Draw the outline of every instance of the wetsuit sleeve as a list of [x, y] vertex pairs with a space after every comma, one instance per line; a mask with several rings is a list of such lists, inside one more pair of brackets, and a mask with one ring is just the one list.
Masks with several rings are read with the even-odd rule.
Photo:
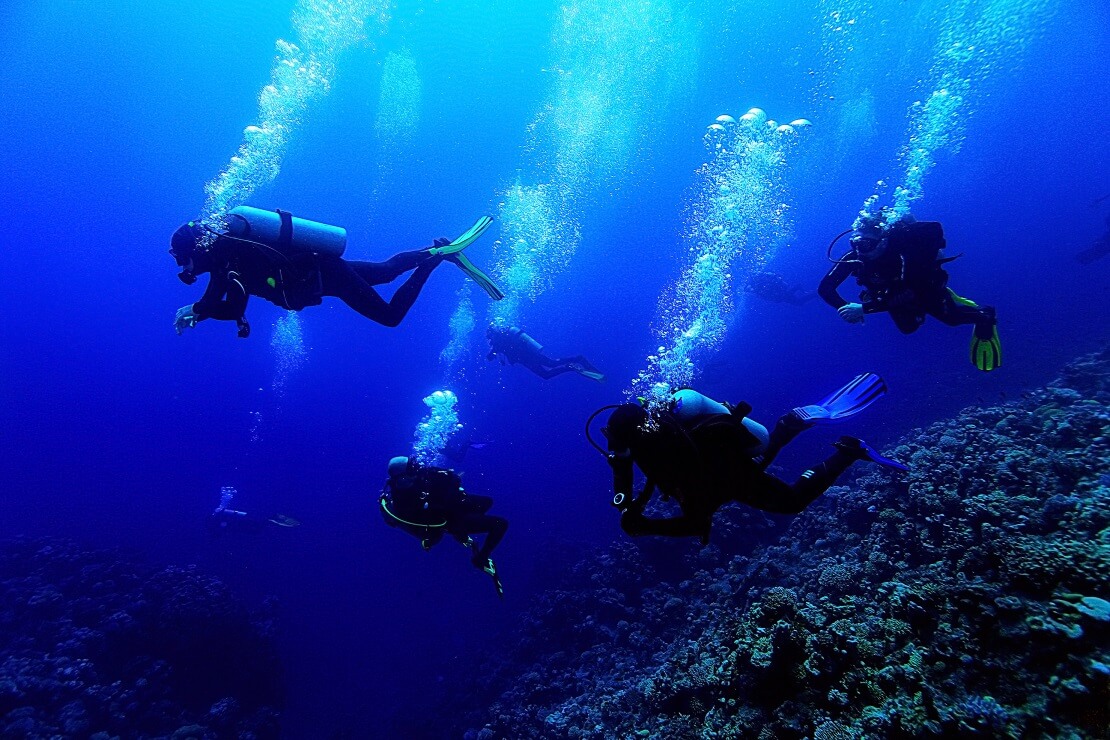
[[831, 268], [821, 281], [818, 288], [818, 295], [828, 304], [834, 308], [838, 309], [850, 302], [842, 298], [838, 291], [839, 286], [853, 273], [855, 267], [844, 260], [854, 259], [854, 253], [849, 253]]
[[701, 538], [703, 545], [708, 544], [711, 519], [683, 514], [677, 517], [663, 518], [654, 518], [644, 517], [640, 509], [632, 508], [623, 513], [621, 517], [621, 528], [632, 537], [647, 535], [679, 537], [692, 536], [697, 536]]
[[247, 293], [239, 281], [231, 279], [228, 274], [221, 271], [211, 273], [208, 285], [201, 299], [193, 305], [193, 310], [198, 319], [237, 320], [243, 317], [247, 303]]

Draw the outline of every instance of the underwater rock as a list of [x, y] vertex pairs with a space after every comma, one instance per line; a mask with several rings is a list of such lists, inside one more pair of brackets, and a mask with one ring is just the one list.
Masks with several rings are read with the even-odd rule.
[[892, 452], [914, 466], [906, 476], [865, 468], [794, 518], [770, 517], [738, 507], [719, 513], [712, 546], [702, 549], [685, 541], [619, 540], [606, 551], [592, 554], [550, 582], [559, 584], [540, 597], [521, 626], [474, 674], [484, 678], [444, 701], [458, 718], [457, 735], [486, 738], [652, 737], [813, 738], [916, 736], [1103, 737], [1110, 724], [1110, 653], [1104, 621], [1110, 614], [1110, 513], [1110, 363], [1110, 348], [1069, 363], [1057, 380], [1014, 403], [965, 409], [954, 418], [909, 433]]
[[0, 621], [0, 737], [185, 738], [249, 737], [258, 740], [278, 737], [277, 709], [284, 698], [275, 648], [260, 614], [252, 614], [217, 580], [190, 568], [159, 568], [129, 561], [117, 552], [87, 550], [68, 540], [26, 538], [0, 543], [0, 588], [5, 595]]

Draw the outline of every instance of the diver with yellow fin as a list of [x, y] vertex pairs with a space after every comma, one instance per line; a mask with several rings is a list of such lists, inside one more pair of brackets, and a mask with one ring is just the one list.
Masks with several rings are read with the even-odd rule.
[[[492, 553], [507, 531], [509, 524], [506, 519], [488, 513], [494, 502], [491, 497], [476, 495], [464, 490], [460, 475], [452, 469], [420, 464], [408, 456], [391, 458], [387, 467], [388, 478], [379, 500], [379, 506], [384, 522], [418, 539], [426, 552], [448, 534], [471, 552], [471, 565], [490, 577], [499, 596], [504, 597], [504, 591]], [[485, 534], [480, 545], [471, 535]]]
[[[948, 285], [948, 272], [942, 267], [958, 257], [942, 257], [940, 253], [947, 245], [939, 222], [918, 222], [908, 212], [897, 218], [885, 208], [874, 214], [861, 214], [851, 229], [840, 234], [829, 246], [829, 259], [835, 263], [819, 284], [818, 293], [847, 323], [862, 323], [866, 314], [887, 312], [899, 330], [906, 334], [914, 333], [929, 315], [950, 326], [974, 324], [970, 354], [972, 363], [981, 371], [991, 371], [1001, 366], [1001, 349], [994, 308], [980, 305], [958, 295]], [[861, 289], [859, 302], [846, 301], [838, 292], [838, 286], [853, 275]], [[837, 259], [830, 257], [836, 241], [850, 233], [850, 252]]]
[[[182, 270], [178, 278], [191, 285], [201, 273], [209, 273], [210, 281], [201, 299], [178, 310], [174, 324], [177, 334], [205, 319], [236, 321], [239, 337], [249, 336], [250, 327], [244, 316], [249, 295], [257, 296], [286, 309], [296, 311], [321, 303], [324, 296], [338, 297], [358, 313], [382, 325], [394, 327], [401, 323], [434, 269], [445, 259], [455, 264], [497, 301], [504, 296], [494, 283], [464, 256], [462, 251], [480, 237], [493, 222], [485, 215], [456, 240], [437, 238], [431, 247], [399, 253], [384, 262], [343, 260], [348, 235], [343, 228], [297, 218], [282, 210], [270, 211], [243, 206], [231, 210], [221, 228], [192, 221], [180, 227], [172, 236], [170, 253]], [[387, 284], [410, 270], [411, 274], [387, 303], [373, 286]]]

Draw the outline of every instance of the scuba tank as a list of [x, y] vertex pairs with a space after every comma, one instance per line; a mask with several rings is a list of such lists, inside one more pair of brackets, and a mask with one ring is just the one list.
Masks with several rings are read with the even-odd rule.
[[[724, 416], [738, 416], [730, 408], [691, 389], [681, 389], [673, 394], [675, 405], [673, 412], [676, 418], [686, 427], [691, 429], [697, 426], [698, 417]], [[751, 437], [752, 444], [744, 449], [744, 453], [753, 457], [764, 452], [769, 441], [769, 433], [766, 427], [749, 417], [744, 413], [740, 419], [745, 430]], [[750, 410], [750, 406], [745, 405], [745, 409]]]
[[[238, 206], [229, 212], [227, 222], [228, 234], [233, 237], [261, 243], [288, 255], [292, 253], [313, 253], [337, 257], [341, 257], [345, 250], [347, 235], [343, 228], [290, 216], [283, 212], [264, 210], [246, 206]], [[282, 229], [284, 220], [290, 228]]]
[[510, 334], [512, 334], [521, 341], [524, 346], [537, 354], [542, 353], [543, 347], [539, 342], [518, 327], [510, 327]]

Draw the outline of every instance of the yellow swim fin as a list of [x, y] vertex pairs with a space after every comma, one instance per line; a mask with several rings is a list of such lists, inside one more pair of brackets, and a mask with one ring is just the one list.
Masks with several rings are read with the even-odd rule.
[[971, 342], [971, 362], [981, 371], [989, 372], [1001, 366], [1001, 347], [996, 323], [988, 327], [978, 327], [974, 330]]
[[451, 255], [462, 251], [475, 241], [492, 225], [493, 221], [492, 217], [485, 215], [477, 220], [474, 225], [463, 234], [452, 241], [448, 244], [441, 247], [433, 247], [427, 250], [431, 255]]

